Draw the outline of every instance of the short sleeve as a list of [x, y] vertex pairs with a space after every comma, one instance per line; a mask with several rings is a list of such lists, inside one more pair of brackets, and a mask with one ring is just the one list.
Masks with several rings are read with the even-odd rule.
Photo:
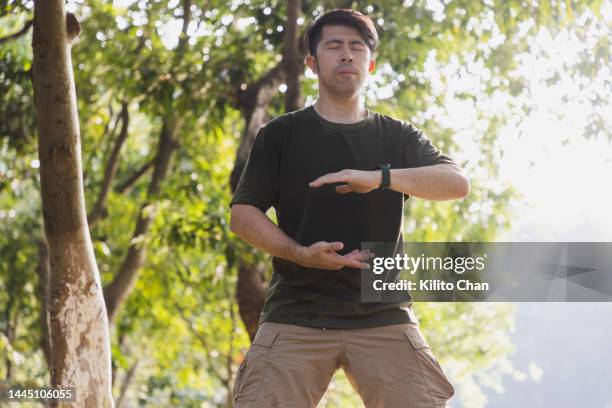
[[445, 163], [456, 164], [453, 160], [436, 148], [422, 130], [408, 124], [404, 129], [403, 137], [405, 138], [403, 152], [403, 168], [409, 168], [422, 167]]
[[[422, 167], [445, 163], [456, 164], [450, 157], [444, 154], [436, 148], [422, 130], [408, 124], [403, 130], [402, 138], [405, 138], [403, 148], [403, 168], [411, 168]], [[410, 195], [404, 194], [404, 201], [408, 199]]]
[[276, 206], [277, 202], [279, 177], [279, 158], [278, 150], [274, 144], [274, 139], [268, 134], [269, 130], [264, 126], [258, 131], [245, 166], [230, 204], [230, 208], [233, 204], [249, 204], [257, 207], [265, 213], [271, 206]]

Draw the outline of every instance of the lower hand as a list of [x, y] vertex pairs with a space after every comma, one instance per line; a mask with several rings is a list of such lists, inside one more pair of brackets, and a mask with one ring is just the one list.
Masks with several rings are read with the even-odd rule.
[[336, 252], [343, 248], [343, 242], [331, 242], [319, 241], [307, 247], [300, 247], [298, 251], [296, 262], [300, 265], [306, 267], [319, 269], [338, 270], [344, 267], [359, 269], [370, 269], [369, 263], [362, 262], [374, 256], [369, 250], [363, 251], [356, 249], [345, 255], [341, 255]]

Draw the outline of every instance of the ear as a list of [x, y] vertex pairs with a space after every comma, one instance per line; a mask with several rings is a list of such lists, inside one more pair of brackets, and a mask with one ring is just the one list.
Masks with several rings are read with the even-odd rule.
[[371, 59], [370, 62], [368, 72], [371, 73], [374, 71], [376, 63], [374, 59]]
[[318, 69], [317, 65], [316, 60], [313, 56], [309, 54], [305, 59], [305, 62], [307, 66], [311, 69], [314, 74], [316, 74], [318, 73]]

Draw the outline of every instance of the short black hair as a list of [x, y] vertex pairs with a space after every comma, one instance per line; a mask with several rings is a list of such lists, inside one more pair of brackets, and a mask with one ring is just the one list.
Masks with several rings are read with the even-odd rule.
[[321, 38], [322, 32], [323, 25], [340, 25], [353, 27], [358, 31], [366, 43], [372, 54], [378, 44], [378, 34], [375, 26], [372, 20], [367, 16], [357, 11], [349, 9], [334, 9], [323, 14], [314, 21], [307, 30], [304, 36], [304, 42], [305, 48], [309, 51], [310, 55], [315, 56], [317, 46]]

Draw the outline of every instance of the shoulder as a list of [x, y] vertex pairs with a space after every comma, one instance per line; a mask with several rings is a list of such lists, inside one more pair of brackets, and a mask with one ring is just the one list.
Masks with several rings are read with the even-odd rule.
[[410, 122], [406, 120], [393, 117], [382, 113], [374, 112], [374, 113], [378, 118], [378, 120], [382, 127], [389, 131], [392, 134], [396, 135], [402, 139], [408, 139], [418, 138], [419, 134], [422, 133], [422, 130], [414, 125]]
[[262, 129], [266, 129], [266, 133], [281, 133], [290, 126], [292, 121], [300, 114], [302, 110], [296, 110], [296, 111], [284, 113], [274, 117], [266, 122], [262, 125]]
[[282, 143], [282, 140], [285, 133], [285, 122], [286, 120], [285, 115], [280, 115], [275, 117], [262, 124], [257, 133], [256, 139], [259, 139], [262, 143], [276, 145]]
[[295, 120], [299, 120], [304, 119], [307, 115], [306, 108], [302, 108], [297, 110], [281, 114], [274, 117], [264, 124], [264, 126], [269, 127], [274, 129], [278, 129], [289, 124]]
[[261, 128], [266, 138], [273, 139], [278, 142], [280, 142], [292, 133], [291, 129], [295, 128], [296, 124], [302, 120], [306, 119], [307, 115], [304, 108], [290, 112], [284, 113], [274, 117], [263, 124]]
[[256, 136], [256, 142], [264, 145], [267, 149], [271, 149], [279, 153], [282, 151], [287, 140], [287, 136], [291, 134], [292, 122], [293, 118], [292, 115], [296, 112], [288, 112], [271, 118], [261, 126]]

